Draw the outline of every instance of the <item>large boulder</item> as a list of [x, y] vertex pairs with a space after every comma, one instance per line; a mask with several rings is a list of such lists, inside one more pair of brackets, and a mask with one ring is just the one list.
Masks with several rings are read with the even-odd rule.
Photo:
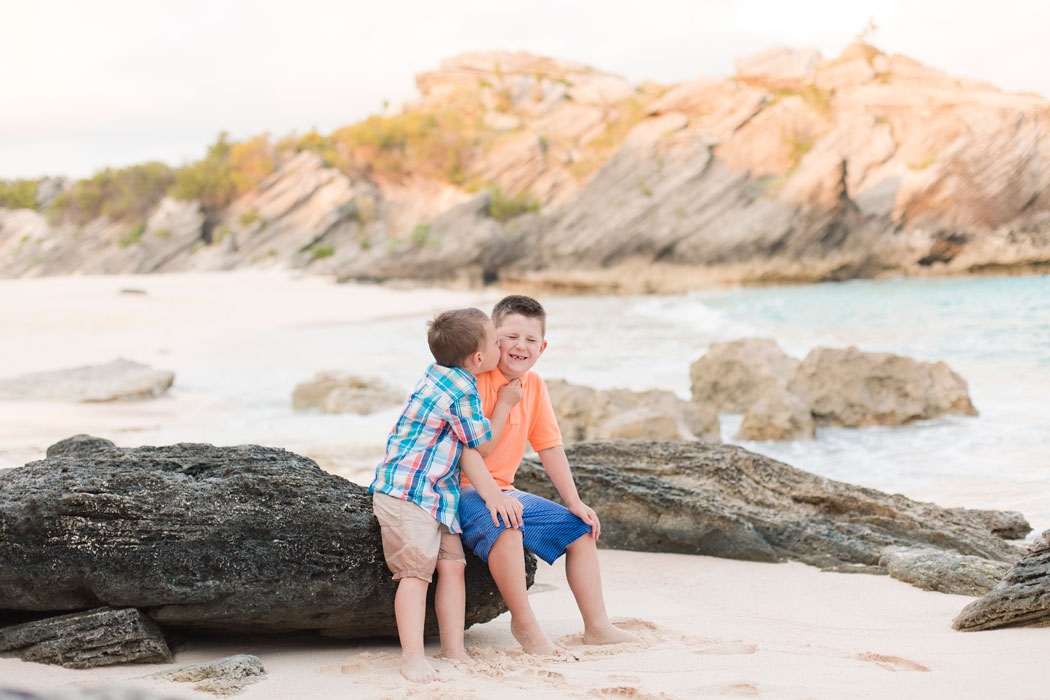
[[0, 400], [70, 401], [79, 402], [102, 402], [124, 400], [142, 400], [161, 396], [173, 385], [174, 373], [164, 370], [159, 370], [140, 363], [124, 359], [118, 359], [101, 365], [84, 366], [70, 369], [30, 373], [14, 378], [0, 381]]
[[[1015, 561], [1021, 549], [991, 532], [985, 514], [946, 508], [814, 475], [736, 446], [698, 442], [627, 440], [581, 442], [565, 448], [582, 499], [597, 511], [603, 522], [601, 545], [621, 549], [698, 554], [759, 561], [796, 560], [829, 569], [886, 573], [879, 556], [887, 546], [926, 546], [999, 562]], [[524, 460], [514, 486], [554, 500], [559, 496], [537, 460]]]
[[[284, 450], [257, 446], [217, 447], [204, 444], [181, 444], [159, 447], [117, 448], [80, 438], [81, 450], [53, 448], [51, 457], [0, 473], [0, 610], [69, 611], [108, 605], [139, 608], [164, 626], [232, 633], [315, 630], [327, 635], [351, 638], [397, 634], [392, 609], [395, 587], [383, 557], [379, 531], [367, 489], [321, 470], [313, 461]], [[490, 620], [505, 609], [485, 564], [468, 553], [466, 624]], [[530, 585], [536, 562], [529, 556]], [[429, 630], [437, 629], [430, 609]]]
[[671, 391], [655, 390], [637, 392], [624, 389], [599, 390], [558, 379], [553, 379], [546, 382], [551, 401], [564, 439], [569, 442], [606, 438], [699, 439], [719, 442], [719, 423], [717, 415], [713, 409], [680, 399]]
[[978, 415], [969, 397], [966, 381], [943, 362], [930, 363], [888, 353], [863, 352], [853, 346], [845, 349], [816, 348], [810, 352], [797, 370], [788, 387], [790, 391], [807, 401], [817, 424], [853, 427], [879, 425], [899, 425], [948, 413]]
[[762, 397], [775, 388], [787, 386], [800, 362], [784, 353], [772, 338], [748, 338], [724, 343], [713, 343], [706, 354], [690, 366], [692, 398], [695, 402], [711, 406], [720, 411], [739, 413], [745, 412]]
[[772, 389], [747, 410], [738, 432], [737, 439], [746, 440], [779, 440], [812, 439], [815, 435], [815, 424], [808, 403], [779, 386]]
[[1014, 565], [994, 588], [981, 598], [967, 605], [953, 621], [953, 627], [958, 630], [973, 631], [1016, 626], [1050, 626], [1050, 530], [1046, 530], [1036, 539], [1023, 558]]
[[344, 413], [371, 414], [396, 405], [404, 401], [407, 396], [405, 392], [378, 379], [331, 372], [319, 372], [310, 380], [297, 384], [293, 391], [292, 402], [294, 410], [320, 409], [323, 413]]

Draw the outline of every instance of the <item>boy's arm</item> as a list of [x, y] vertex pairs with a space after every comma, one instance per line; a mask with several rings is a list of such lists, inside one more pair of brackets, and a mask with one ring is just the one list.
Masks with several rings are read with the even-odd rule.
[[460, 465], [463, 472], [485, 502], [495, 525], [500, 525], [497, 516], [502, 516], [504, 524], [509, 528], [520, 528], [522, 524], [521, 516], [523, 508], [520, 502], [511, 496], [501, 491], [488, 470], [478, 450], [464, 447], [460, 459]]
[[580, 498], [572, 476], [567, 457], [561, 445], [542, 450], [537, 453], [544, 468], [569, 511], [581, 518], [584, 522], [591, 526], [593, 539], [598, 539], [600, 532], [600, 522], [594, 510], [584, 504]]
[[[491, 438], [486, 442], [475, 447], [482, 457], [488, 457], [495, 449], [501, 437], [511, 410], [522, 398], [520, 379], [515, 378], [499, 389], [496, 404], [490, 417]], [[468, 473], [468, 478], [474, 484], [473, 479]]]

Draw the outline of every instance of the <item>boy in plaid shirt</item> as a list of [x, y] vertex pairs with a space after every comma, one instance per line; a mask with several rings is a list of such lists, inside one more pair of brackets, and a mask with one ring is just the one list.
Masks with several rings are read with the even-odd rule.
[[520, 527], [522, 505], [499, 489], [482, 460], [496, 446], [511, 409], [521, 398], [520, 384], [507, 386], [500, 393], [490, 421], [484, 415], [474, 376], [494, 369], [500, 360], [499, 343], [491, 319], [478, 309], [469, 308], [444, 312], [429, 323], [428, 342], [435, 360], [418, 383], [388, 439], [384, 461], [378, 465], [371, 487], [374, 512], [381, 526], [384, 555], [398, 587], [395, 599], [395, 614], [402, 651], [401, 673], [409, 680], [429, 683], [438, 673], [425, 659], [423, 637], [427, 590], [435, 569], [439, 573], [435, 601], [443, 656], [469, 662], [463, 643], [465, 595], [464, 572], [466, 561], [459, 535], [460, 527], [458, 518], [460, 467], [483, 498], [495, 524]]

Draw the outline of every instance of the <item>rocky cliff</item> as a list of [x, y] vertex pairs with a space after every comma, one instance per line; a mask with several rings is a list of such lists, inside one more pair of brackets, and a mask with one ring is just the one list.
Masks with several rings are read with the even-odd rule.
[[141, 220], [98, 218], [78, 224], [28, 209], [0, 210], [0, 275], [202, 270], [259, 265], [295, 266], [348, 279], [410, 278], [434, 282], [500, 282], [570, 289], [678, 290], [716, 282], [818, 281], [887, 275], [937, 275], [1050, 269], [1050, 101], [1035, 94], [1005, 93], [990, 85], [953, 76], [859, 43], [836, 58], [825, 61], [813, 50], [772, 49], [737, 61], [737, 75], [723, 79], [707, 77], [676, 85], [636, 84], [582, 65], [519, 53], [472, 53], [445, 60], [437, 70], [417, 76], [420, 99], [325, 136], [273, 145], [273, 171], [223, 207], [165, 197]]

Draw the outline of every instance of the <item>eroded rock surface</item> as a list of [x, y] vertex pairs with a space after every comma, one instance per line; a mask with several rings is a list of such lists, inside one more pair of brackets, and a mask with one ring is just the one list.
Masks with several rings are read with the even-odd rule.
[[49, 618], [0, 629], [0, 652], [15, 652], [25, 661], [60, 665], [69, 668], [87, 668], [128, 663], [171, 663], [172, 655], [162, 632], [156, 623], [133, 608], [118, 609], [103, 608], [94, 610]]
[[691, 365], [690, 370], [692, 397], [695, 402], [712, 406], [720, 411], [739, 413], [745, 412], [761, 398], [776, 388], [786, 387], [800, 363], [783, 352], [773, 339], [763, 338], [749, 338], [721, 343], [712, 343], [706, 354]]
[[926, 547], [905, 548], [901, 547], [887, 547], [881, 554], [879, 563], [892, 577], [926, 590], [973, 596], [983, 595], [993, 589], [1010, 568], [1008, 563]]
[[124, 359], [117, 359], [105, 364], [86, 366], [63, 370], [30, 373], [14, 378], [0, 381], [0, 400], [70, 401], [79, 402], [101, 402], [125, 400], [141, 400], [160, 397], [173, 385], [174, 372], [155, 369], [144, 364]]
[[298, 384], [293, 390], [292, 403], [294, 410], [320, 409], [323, 413], [345, 413], [370, 414], [403, 403], [407, 396], [405, 392], [378, 379], [332, 372], [319, 372], [310, 380]]
[[899, 425], [948, 413], [978, 415], [969, 397], [966, 381], [943, 362], [930, 363], [888, 353], [863, 352], [854, 347], [843, 349], [817, 348], [809, 353], [796, 372], [787, 389], [808, 402], [817, 424], [855, 427], [877, 425]]
[[953, 627], [958, 630], [970, 631], [1019, 626], [1050, 626], [1050, 529], [1042, 533], [1029, 548], [1026, 554], [1013, 566], [993, 589], [981, 598], [967, 605], [953, 621]]
[[[582, 499], [597, 511], [603, 523], [601, 543], [606, 547], [647, 551], [690, 553], [760, 561], [795, 560], [834, 570], [884, 572], [879, 557], [886, 546], [924, 546], [1000, 562], [1014, 562], [1021, 550], [990, 531], [986, 516], [961, 509], [948, 509], [817, 476], [736, 446], [695, 442], [631, 440], [606, 440], [567, 445], [566, 450]], [[557, 501], [558, 495], [536, 459], [523, 461], [514, 486]]]
[[217, 660], [153, 674], [153, 678], [178, 682], [193, 683], [195, 690], [206, 692], [219, 696], [230, 696], [240, 693], [247, 686], [263, 680], [267, 675], [260, 659], [254, 655], [240, 654]]
[[[379, 530], [366, 489], [322, 470], [313, 461], [280, 449], [256, 446], [218, 447], [202, 444], [181, 444], [159, 447], [113, 448], [80, 436], [69, 446], [53, 446], [51, 457], [0, 473], [0, 610], [69, 611], [108, 605], [139, 608], [162, 625], [227, 633], [312, 630], [345, 638], [396, 635], [392, 604], [395, 589], [382, 554]], [[484, 563], [468, 554], [466, 619], [469, 624], [490, 620], [505, 609]]]
[[545, 382], [564, 438], [568, 442], [608, 438], [695, 439], [719, 442], [719, 424], [717, 415], [711, 408], [682, 400], [669, 391], [655, 390], [638, 392], [622, 389], [600, 390], [573, 384], [557, 378]]

